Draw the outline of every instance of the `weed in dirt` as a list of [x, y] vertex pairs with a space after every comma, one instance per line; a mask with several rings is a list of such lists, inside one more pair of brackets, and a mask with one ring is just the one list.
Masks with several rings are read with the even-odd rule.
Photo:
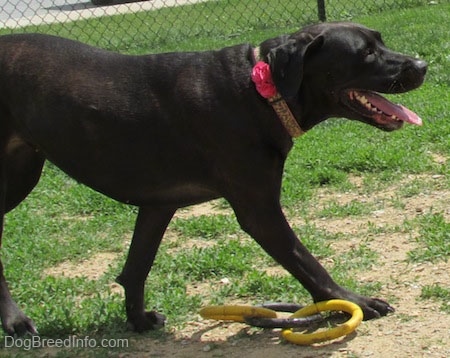
[[377, 235], [391, 233], [397, 231], [397, 230], [392, 228], [392, 227], [384, 225], [378, 225], [372, 221], [368, 221], [366, 226], [367, 234], [368, 236], [373, 235], [371, 236]]
[[320, 211], [317, 215], [321, 218], [330, 218], [334, 217], [341, 218], [352, 216], [359, 216], [366, 215], [373, 211], [373, 208], [371, 204], [357, 201], [354, 200], [349, 203], [341, 204], [335, 201], [326, 204], [325, 208]]
[[334, 263], [337, 266], [341, 269], [348, 270], [348, 272], [357, 271], [365, 271], [370, 269], [377, 262], [378, 254], [373, 250], [368, 247], [368, 245], [361, 243], [359, 246], [353, 247], [348, 251], [342, 254], [335, 258]]
[[419, 246], [418, 248], [411, 251], [408, 254], [409, 259], [414, 262], [427, 261], [432, 262], [436, 262], [440, 260], [448, 260], [450, 256], [450, 222], [447, 222], [442, 213], [431, 213], [423, 216], [420, 220], [420, 230], [416, 240]]
[[435, 284], [433, 285], [427, 285], [422, 288], [421, 298], [426, 299], [438, 300], [438, 301], [442, 302], [441, 309], [445, 312], [450, 313], [450, 288], [446, 287], [442, 287], [441, 285]]

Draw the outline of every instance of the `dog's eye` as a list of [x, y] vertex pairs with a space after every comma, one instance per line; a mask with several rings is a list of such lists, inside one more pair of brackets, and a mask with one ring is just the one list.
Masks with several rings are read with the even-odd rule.
[[363, 57], [366, 58], [370, 57], [374, 55], [375, 55], [375, 49], [372, 47], [368, 47], [364, 49], [363, 53]]

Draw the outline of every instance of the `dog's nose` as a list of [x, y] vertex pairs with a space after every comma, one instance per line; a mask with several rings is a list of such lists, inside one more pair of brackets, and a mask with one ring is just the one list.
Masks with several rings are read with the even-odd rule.
[[414, 65], [419, 72], [424, 76], [426, 74], [428, 65], [427, 64], [425, 61], [421, 60], [415, 60]]

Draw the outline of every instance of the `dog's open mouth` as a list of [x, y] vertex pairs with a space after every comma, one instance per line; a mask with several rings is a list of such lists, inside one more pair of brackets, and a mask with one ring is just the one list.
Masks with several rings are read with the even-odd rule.
[[418, 115], [402, 105], [398, 105], [391, 102], [377, 93], [365, 90], [349, 90], [345, 92], [343, 100], [348, 107], [360, 115], [374, 122], [373, 124], [384, 129], [391, 130], [400, 128], [404, 122], [420, 126], [422, 125], [422, 120]]

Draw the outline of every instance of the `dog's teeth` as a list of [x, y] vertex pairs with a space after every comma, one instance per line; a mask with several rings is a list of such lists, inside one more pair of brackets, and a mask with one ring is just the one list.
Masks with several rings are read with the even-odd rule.
[[[379, 114], [383, 114], [383, 112], [369, 102], [369, 100], [363, 95], [361, 95], [355, 91], [351, 91], [349, 96], [350, 96], [351, 99], [355, 99], [359, 102], [368, 110], [375, 113]], [[393, 118], [391, 119], [395, 119], [397, 118]]]

